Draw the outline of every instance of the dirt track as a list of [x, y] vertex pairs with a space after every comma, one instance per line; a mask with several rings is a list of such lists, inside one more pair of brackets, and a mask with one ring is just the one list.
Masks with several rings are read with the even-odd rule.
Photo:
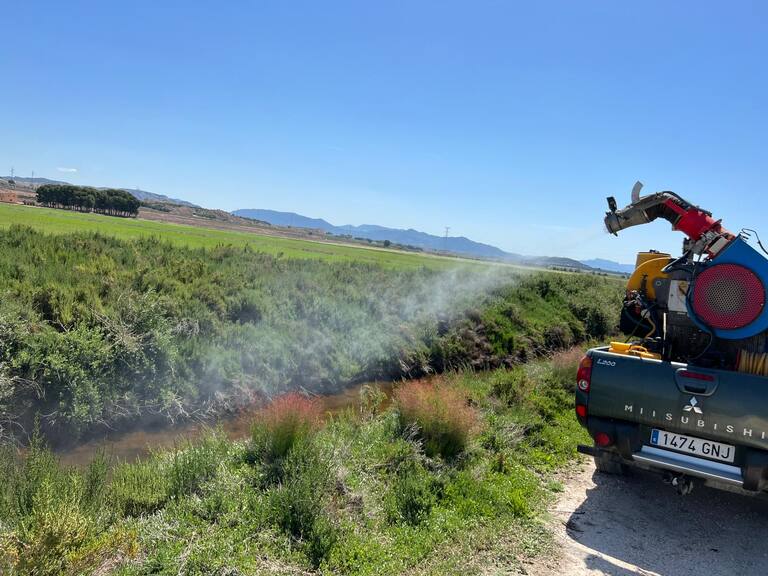
[[624, 478], [595, 473], [591, 460], [584, 460], [582, 469], [565, 480], [565, 491], [551, 512], [553, 528], [556, 534], [556, 555], [526, 570], [534, 576], [569, 575], [579, 576], [605, 574], [613, 576], [646, 575], [677, 576], [743, 576], [768, 574], [768, 500], [714, 490], [698, 485], [691, 495], [682, 498], [669, 486], [662, 483], [658, 476], [636, 470]]

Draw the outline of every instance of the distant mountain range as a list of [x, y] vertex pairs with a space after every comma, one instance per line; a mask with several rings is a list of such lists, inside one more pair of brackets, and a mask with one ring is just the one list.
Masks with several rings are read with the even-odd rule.
[[582, 263], [593, 268], [620, 273], [632, 274], [636, 266], [632, 264], [622, 264], [611, 260], [601, 259], [590, 259], [586, 260], [581, 260]]
[[590, 266], [573, 259], [554, 257], [530, 257], [504, 251], [497, 247], [471, 240], [465, 237], [446, 237], [434, 235], [412, 229], [399, 229], [367, 224], [357, 226], [351, 225], [336, 226], [323, 219], [307, 217], [296, 213], [261, 209], [240, 209], [232, 213], [237, 216], [267, 222], [273, 225], [315, 229], [336, 235], [369, 239], [379, 241], [389, 241], [396, 244], [408, 245], [435, 252], [443, 251], [478, 258], [502, 260], [507, 262], [544, 267], [557, 266], [579, 269], [590, 269]]
[[138, 189], [122, 189], [128, 192], [141, 201], [150, 202], [158, 202], [176, 204], [190, 207], [199, 208], [199, 206], [190, 202], [181, 199], [173, 198], [160, 194], [150, 192]]
[[[138, 189], [117, 188], [128, 192], [141, 201], [150, 202], [159, 202], [170, 203], [192, 207], [199, 207], [194, 204], [181, 199], [171, 198], [167, 196]], [[41, 185], [46, 184], [64, 184], [71, 185], [71, 183], [63, 181], [53, 180], [46, 178], [31, 178], [14, 176], [13, 180], [17, 183]], [[11, 180], [11, 176], [2, 176], [0, 179]], [[96, 187], [102, 189], [107, 187]]]

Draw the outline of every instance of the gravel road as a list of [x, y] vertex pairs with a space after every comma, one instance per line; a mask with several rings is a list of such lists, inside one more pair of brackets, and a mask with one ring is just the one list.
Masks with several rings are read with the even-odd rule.
[[565, 490], [551, 512], [557, 544], [556, 555], [528, 568], [526, 573], [537, 576], [566, 575], [570, 576], [597, 575], [625, 576], [634, 575], [686, 576], [747, 576], [768, 574], [768, 500], [720, 491], [697, 485], [691, 495], [680, 497], [673, 488], [662, 483], [659, 476], [638, 471], [624, 477], [610, 476], [596, 473], [591, 460], [584, 459], [580, 470], [564, 480]]

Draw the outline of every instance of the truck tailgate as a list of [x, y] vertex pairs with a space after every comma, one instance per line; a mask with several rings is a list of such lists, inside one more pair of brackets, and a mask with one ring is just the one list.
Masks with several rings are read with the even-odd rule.
[[593, 361], [589, 405], [589, 415], [638, 423], [650, 427], [764, 450], [768, 449], [768, 378], [735, 372], [700, 368], [687, 365], [612, 353], [606, 347], [589, 351]]

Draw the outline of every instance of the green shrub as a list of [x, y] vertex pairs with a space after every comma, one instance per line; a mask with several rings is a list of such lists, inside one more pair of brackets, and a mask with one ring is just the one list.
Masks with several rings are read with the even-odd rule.
[[110, 487], [111, 496], [114, 504], [122, 515], [136, 517], [152, 513], [164, 506], [168, 499], [169, 495], [168, 479], [161, 463], [156, 459], [149, 460], [118, 466], [114, 471]]
[[197, 492], [202, 484], [214, 477], [217, 470], [225, 458], [228, 449], [226, 437], [216, 433], [208, 433], [199, 441], [195, 443], [189, 442], [182, 448], [174, 450], [170, 464], [166, 472], [167, 478], [167, 489], [169, 497], [177, 498]]
[[313, 566], [318, 566], [328, 554], [336, 539], [336, 530], [325, 510], [327, 492], [331, 482], [331, 469], [328, 455], [318, 447], [317, 443], [307, 438], [302, 438], [291, 447], [283, 463], [283, 481], [268, 494], [271, 521], [287, 534], [301, 542], [304, 546], [308, 557]]
[[98, 454], [84, 471], [62, 468], [36, 431], [25, 456], [21, 456], [8, 446], [3, 447], [0, 469], [4, 479], [0, 483], [0, 573], [45, 576], [49, 575], [91, 573], [108, 547], [106, 541], [101, 539], [101, 535], [114, 519], [106, 490], [107, 462], [103, 454]]
[[171, 499], [177, 499], [198, 492], [202, 484], [214, 477], [219, 467], [226, 458], [228, 443], [225, 437], [217, 433], [208, 433], [196, 443], [189, 442], [169, 453], [153, 455], [144, 461], [118, 466], [114, 471], [110, 487], [110, 496], [121, 515], [136, 517], [153, 513], [164, 506]]
[[518, 404], [522, 402], [526, 399], [530, 392], [532, 385], [524, 366], [519, 366], [508, 370], [495, 372], [492, 376], [492, 393], [497, 397], [503, 400], [510, 406]]
[[477, 412], [469, 404], [463, 392], [457, 388], [431, 382], [412, 381], [401, 384], [394, 392], [395, 402], [403, 429], [414, 427], [419, 437], [423, 442], [425, 453], [430, 456], [440, 455], [445, 458], [454, 458], [466, 449], [468, 443], [478, 424]]
[[3, 480], [0, 484], [0, 517], [11, 522], [17, 522], [31, 514], [36, 496], [45, 483], [56, 482], [63, 482], [63, 475], [53, 454], [46, 446], [36, 427], [25, 457], [23, 459], [16, 449], [9, 445], [3, 445], [0, 449], [0, 470]]
[[417, 462], [410, 460], [402, 464], [397, 471], [385, 500], [385, 506], [389, 521], [395, 523], [405, 523], [411, 525], [418, 525], [428, 517], [436, 501], [434, 492], [435, 484], [433, 479], [423, 466]]
[[62, 574], [66, 569], [70, 555], [84, 545], [95, 529], [93, 521], [84, 514], [76, 495], [68, 491], [61, 495], [61, 486], [55, 486], [51, 481], [44, 481], [36, 495], [31, 513], [18, 532], [19, 539], [24, 543], [17, 567], [18, 573], [45, 576]]

